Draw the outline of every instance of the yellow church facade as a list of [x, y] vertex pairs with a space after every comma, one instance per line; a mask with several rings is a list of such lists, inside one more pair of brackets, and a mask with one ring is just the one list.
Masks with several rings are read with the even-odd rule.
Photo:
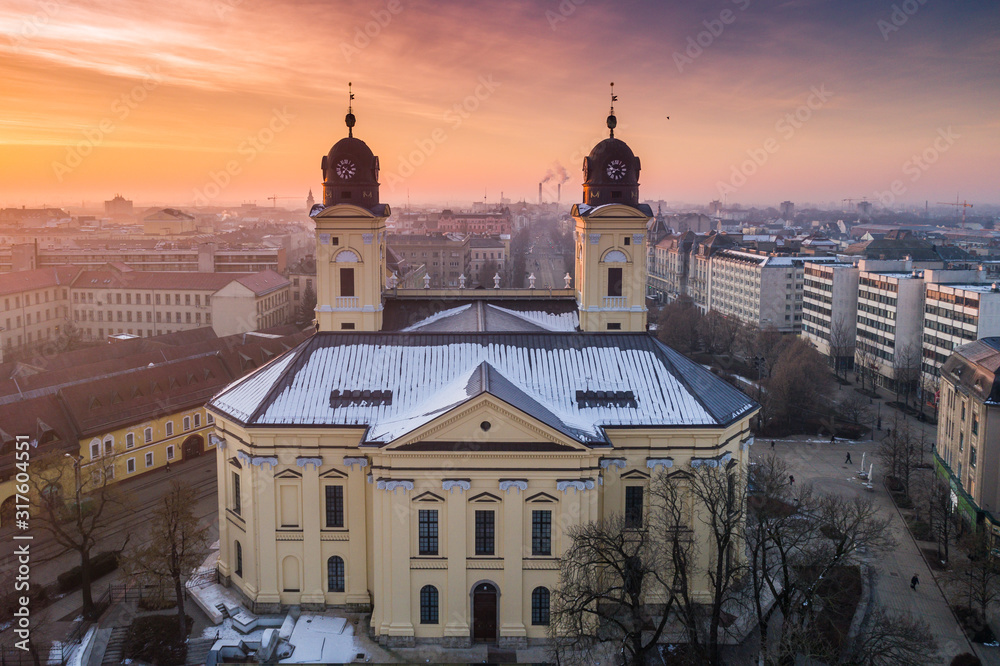
[[[477, 641], [517, 647], [547, 637], [550, 603], [572, 527], [618, 515], [639, 523], [647, 510], [650, 478], [704, 464], [746, 467], [755, 402], [646, 333], [644, 232], [651, 213], [638, 199], [638, 161], [621, 141], [612, 138], [596, 146], [585, 166], [585, 202], [575, 206], [577, 254], [574, 289], [554, 299], [505, 289], [501, 300], [484, 290], [422, 300], [420, 290], [385, 290], [384, 223], [389, 207], [378, 203], [378, 161], [363, 142], [348, 136], [324, 158], [324, 209], [317, 214], [317, 335], [219, 393], [208, 405], [216, 420], [213, 437], [218, 463], [221, 579], [255, 612], [275, 612], [288, 607], [365, 609], [371, 611], [371, 632], [386, 645], [410, 645], [420, 640], [458, 647]], [[699, 580], [695, 594], [708, 595], [708, 580]]]

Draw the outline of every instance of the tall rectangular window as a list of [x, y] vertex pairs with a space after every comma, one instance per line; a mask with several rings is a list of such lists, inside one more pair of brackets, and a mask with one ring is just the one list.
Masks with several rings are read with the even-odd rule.
[[551, 510], [536, 510], [532, 512], [532, 555], [539, 556], [547, 556], [551, 555]]
[[622, 288], [622, 281], [623, 269], [619, 267], [608, 268], [608, 297], [619, 297], [623, 295]]
[[642, 526], [643, 516], [643, 488], [639, 486], [627, 486], [625, 496], [625, 521], [626, 527], [634, 528], [638, 528]]
[[495, 513], [491, 510], [481, 511], [477, 510], [475, 513], [475, 555], [495, 555]]
[[340, 296], [345, 297], [351, 297], [355, 296], [354, 269], [352, 268], [340, 268]]
[[326, 527], [331, 528], [340, 528], [344, 527], [344, 505], [343, 486], [335, 485], [325, 486], [325, 495]]
[[233, 484], [233, 510], [237, 515], [241, 514], [242, 507], [241, 500], [241, 494], [240, 477], [238, 472], [232, 472]]
[[434, 555], [438, 554], [438, 510], [419, 510], [418, 515], [418, 547], [419, 555], [423, 556]]

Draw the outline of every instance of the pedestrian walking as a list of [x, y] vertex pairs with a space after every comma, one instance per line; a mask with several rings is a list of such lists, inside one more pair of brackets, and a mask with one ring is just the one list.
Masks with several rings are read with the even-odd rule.
[[795, 481], [794, 477], [793, 475], [789, 475], [789, 481], [790, 485], [794, 485]]
[[847, 452], [845, 460], [845, 464], [850, 464], [852, 463], [851, 456], [850, 452]]
[[771, 444], [771, 449], [774, 450], [775, 446], [775, 440], [771, 440], [770, 446]]
[[831, 435], [831, 438], [830, 443], [833, 444], [835, 443], [836, 439], [835, 435]]
[[917, 585], [919, 581], [917, 574], [915, 573], [911, 579], [910, 583], [911, 585], [911, 590], [915, 590]]

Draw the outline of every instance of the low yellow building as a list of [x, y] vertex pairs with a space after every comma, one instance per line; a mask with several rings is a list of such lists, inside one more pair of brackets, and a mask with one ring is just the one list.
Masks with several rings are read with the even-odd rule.
[[[255, 612], [275, 612], [290, 606], [371, 608], [371, 630], [384, 644], [409, 645], [419, 640], [457, 646], [479, 641], [517, 647], [547, 637], [550, 598], [558, 580], [559, 559], [573, 526], [623, 513], [629, 522], [643, 521], [651, 476], [706, 465], [746, 466], [754, 401], [646, 333], [644, 234], [651, 210], [638, 202], [638, 158], [617, 138], [601, 142], [588, 157], [584, 203], [575, 206], [578, 287], [539, 296], [530, 290], [393, 290], [391, 299], [383, 289], [385, 204], [378, 203], [377, 159], [363, 142], [351, 136], [337, 143], [324, 160], [324, 209], [317, 213], [317, 335], [225, 389], [208, 404], [216, 419], [220, 532], [219, 574]], [[693, 583], [696, 597], [710, 594], [707, 578]]]

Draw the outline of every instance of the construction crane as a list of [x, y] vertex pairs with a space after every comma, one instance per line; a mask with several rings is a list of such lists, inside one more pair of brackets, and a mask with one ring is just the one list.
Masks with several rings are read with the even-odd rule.
[[846, 198], [841, 201], [846, 202], [850, 205], [855, 202], [859, 202], [855, 208], [855, 209], [861, 212], [863, 216], [867, 216], [872, 204], [867, 200], [866, 196], [861, 198]]
[[295, 196], [280, 196], [275, 195], [266, 198], [272, 201], [272, 208], [276, 207], [276, 200], [281, 199], [297, 199], [301, 197]]
[[956, 196], [956, 202], [936, 202], [940, 205], [958, 206], [962, 208], [962, 214], [961, 225], [962, 229], [965, 229], [966, 221], [966, 208], [971, 208], [974, 204], [970, 204], [966, 201], [959, 202]]

